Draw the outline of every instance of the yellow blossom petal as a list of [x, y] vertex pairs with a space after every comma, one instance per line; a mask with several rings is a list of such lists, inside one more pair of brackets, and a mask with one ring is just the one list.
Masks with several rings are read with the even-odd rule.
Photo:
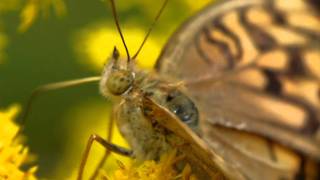
[[[86, 65], [90, 65], [94, 70], [101, 71], [102, 67], [106, 62], [107, 58], [109, 58], [115, 45], [120, 51], [120, 55], [125, 59], [126, 54], [121, 40], [119, 34], [113, 25], [108, 26], [104, 25], [98, 25], [89, 27], [81, 31], [75, 39], [75, 50], [79, 56], [79, 60]], [[138, 57], [137, 63], [140, 67], [149, 69], [152, 68], [159, 54], [161, 48], [160, 45], [159, 40], [156, 40], [151, 37], [149, 37], [141, 52]], [[125, 38], [126, 43], [131, 54], [131, 56], [133, 55], [140, 45], [145, 35], [145, 31], [137, 28], [128, 28], [124, 30]]]
[[20, 24], [18, 29], [20, 32], [24, 32], [25, 31], [33, 24], [35, 20], [38, 15], [39, 11], [39, 7], [37, 3], [37, 0], [29, 0], [29, 1], [25, 6], [21, 12], [20, 17], [21, 15], [21, 24]]
[[[159, 162], [156, 162], [152, 160], [146, 161], [142, 163], [143, 164], [137, 166], [134, 164], [123, 166], [125, 165], [121, 165], [118, 170], [116, 170], [112, 176], [112, 178], [107, 178], [109, 179], [120, 180], [170, 180], [175, 179], [178, 177], [182, 177], [182, 179], [189, 179], [196, 180], [195, 176], [192, 175], [191, 171], [191, 167], [187, 164], [181, 174], [177, 172], [174, 168], [175, 163], [181, 159], [180, 156], [177, 156], [177, 152], [175, 150], [163, 155], [162, 155]], [[103, 173], [102, 177], [106, 177], [105, 173], [104, 175]]]
[[25, 164], [28, 158], [28, 149], [22, 145], [18, 138], [15, 138], [17, 131], [18, 133], [19, 127], [13, 121], [18, 112], [20, 108], [18, 105], [12, 105], [8, 110], [0, 111], [0, 179], [17, 180], [24, 180], [22, 179], [32, 180], [36, 179], [34, 174], [37, 168], [38, 167], [33, 167], [25, 172], [20, 169], [23, 164]]
[[29, 29], [39, 15], [41, 11], [46, 18], [49, 14], [49, 10], [51, 6], [52, 6], [55, 11], [56, 16], [61, 16], [66, 14], [66, 6], [63, 0], [29, 0], [23, 8], [20, 14], [21, 20], [21, 22], [18, 28], [19, 32], [24, 32], [28, 29]]

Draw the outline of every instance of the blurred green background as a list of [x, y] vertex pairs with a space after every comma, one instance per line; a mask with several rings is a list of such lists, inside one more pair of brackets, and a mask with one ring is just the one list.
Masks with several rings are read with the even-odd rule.
[[[122, 48], [112, 19], [110, 7], [106, 1], [92, 0], [0, 0], [0, 108], [6, 108], [15, 103], [24, 104], [34, 89], [40, 85], [48, 83], [67, 80], [100, 74], [105, 60], [111, 52], [114, 45]], [[26, 126], [25, 134], [27, 138], [26, 144], [30, 147], [31, 152], [37, 156], [36, 163], [39, 167], [37, 176], [52, 179], [71, 178], [77, 170], [85, 144], [90, 134], [97, 133], [105, 137], [109, 115], [113, 102], [107, 101], [99, 94], [97, 82], [85, 85], [49, 92], [39, 97], [34, 104]], [[190, 0], [169, 0], [167, 6], [152, 33], [145, 48], [141, 52], [139, 64], [144, 68], [151, 68], [163, 45], [177, 27], [192, 14], [206, 4], [209, 0], [199, 2]], [[145, 31], [151, 23], [163, 1], [137, 0], [117, 0], [116, 3], [122, 28], [132, 55], [141, 42]], [[96, 145], [90, 159], [86, 174], [90, 174], [103, 150], [100, 145]], [[25, 12], [29, 4], [29, 18], [21, 19], [21, 13]], [[28, 23], [23, 32], [17, 30], [24, 23]], [[66, 13], [59, 15], [63, 9], [62, 2], [66, 8]], [[124, 143], [117, 137], [114, 142], [118, 144]]]

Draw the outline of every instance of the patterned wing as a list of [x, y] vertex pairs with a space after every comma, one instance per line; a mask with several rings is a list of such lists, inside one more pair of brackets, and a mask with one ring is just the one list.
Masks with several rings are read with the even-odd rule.
[[[223, 1], [208, 7], [192, 18], [177, 31], [167, 44], [157, 62], [157, 71], [163, 76], [177, 81], [181, 80], [185, 82], [187, 92], [196, 103], [200, 112], [200, 125], [202, 132], [202, 137], [215, 152], [237, 167], [249, 177], [257, 177], [265, 165], [274, 169], [283, 168], [294, 174], [285, 177], [290, 178], [317, 174], [317, 170], [313, 169], [320, 159], [320, 132], [319, 128], [320, 118], [320, 11], [319, 2], [303, 0], [235, 0], [231, 1]], [[239, 153], [235, 158], [230, 149], [236, 149]], [[262, 166], [250, 166], [258, 161]], [[236, 160], [241, 155], [246, 161]]]

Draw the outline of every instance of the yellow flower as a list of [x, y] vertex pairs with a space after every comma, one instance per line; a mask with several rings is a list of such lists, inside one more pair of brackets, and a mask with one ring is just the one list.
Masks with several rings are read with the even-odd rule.
[[25, 31], [33, 24], [35, 20], [38, 16], [41, 11], [45, 15], [43, 16], [48, 16], [50, 7], [54, 7], [53, 8], [57, 16], [61, 16], [65, 14], [66, 12], [66, 8], [65, 4], [63, 0], [28, 0], [24, 7], [23, 8], [20, 15], [21, 17], [21, 22], [18, 29], [21, 33]]
[[[174, 179], [193, 180], [197, 179], [191, 174], [191, 167], [187, 164], [181, 173], [177, 172], [173, 166], [182, 158], [176, 154], [175, 150], [163, 155], [162, 154], [160, 161], [158, 162], [151, 160], [143, 162], [144, 163], [135, 167], [135, 164], [126, 166], [120, 163], [119, 164], [120, 168], [115, 171], [111, 179], [118, 180], [170, 180]], [[103, 174], [101, 179], [109, 179]]]
[[15, 138], [17, 131], [18, 133], [19, 128], [13, 121], [14, 118], [19, 110], [19, 106], [15, 105], [9, 108], [9, 109], [4, 111], [0, 111], [0, 179], [15, 180], [32, 180], [36, 179], [34, 174], [38, 167], [33, 167], [27, 170], [28, 171], [23, 171], [19, 168], [23, 165], [28, 161], [28, 148], [22, 145], [20, 139]]
[[[91, 65], [89, 66], [96, 70], [101, 70], [103, 66], [106, 62], [107, 58], [111, 56], [114, 46], [116, 46], [120, 51], [121, 57], [126, 58], [126, 54], [121, 40], [118, 32], [113, 24], [109, 25], [101, 25], [93, 25], [82, 30], [78, 34], [75, 39], [75, 50], [79, 56], [79, 59], [86, 65]], [[137, 62], [138, 66], [149, 69], [152, 68], [160, 52], [159, 40], [155, 40], [153, 37], [149, 37], [141, 52], [138, 57]], [[133, 55], [140, 45], [145, 35], [145, 31], [141, 29], [137, 28], [127, 28], [122, 31], [124, 31], [126, 43], [131, 54], [131, 56]]]

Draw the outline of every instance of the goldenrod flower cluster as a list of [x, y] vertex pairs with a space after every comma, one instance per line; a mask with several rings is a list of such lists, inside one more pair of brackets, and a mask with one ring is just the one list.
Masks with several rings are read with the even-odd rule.
[[21, 139], [15, 137], [19, 129], [19, 128], [13, 121], [19, 110], [19, 107], [15, 105], [6, 110], [0, 112], [0, 180], [36, 180], [35, 173], [38, 167], [33, 167], [25, 171], [21, 171], [21, 166], [25, 164], [28, 160], [28, 148], [21, 144]]
[[175, 165], [176, 163], [181, 160], [181, 156], [177, 155], [176, 151], [172, 151], [162, 156], [159, 162], [152, 160], [146, 161], [139, 165], [132, 164], [134, 165], [124, 165], [119, 162], [119, 169], [115, 171], [111, 178], [106, 178], [104, 179], [123, 180], [170, 180], [174, 179], [189, 180], [196, 180], [196, 176], [192, 175], [190, 165], [189, 167], [188, 163], [180, 174], [177, 170], [176, 172]]
[[62, 0], [27, 0], [27, 3], [26, 3], [21, 11], [20, 18], [21, 16], [21, 22], [19, 27], [19, 31], [22, 32], [26, 31], [34, 22], [35, 20], [39, 15], [41, 12], [44, 17], [49, 16], [49, 10], [52, 6], [56, 15], [61, 16], [65, 14], [66, 12], [66, 6], [64, 1]]

